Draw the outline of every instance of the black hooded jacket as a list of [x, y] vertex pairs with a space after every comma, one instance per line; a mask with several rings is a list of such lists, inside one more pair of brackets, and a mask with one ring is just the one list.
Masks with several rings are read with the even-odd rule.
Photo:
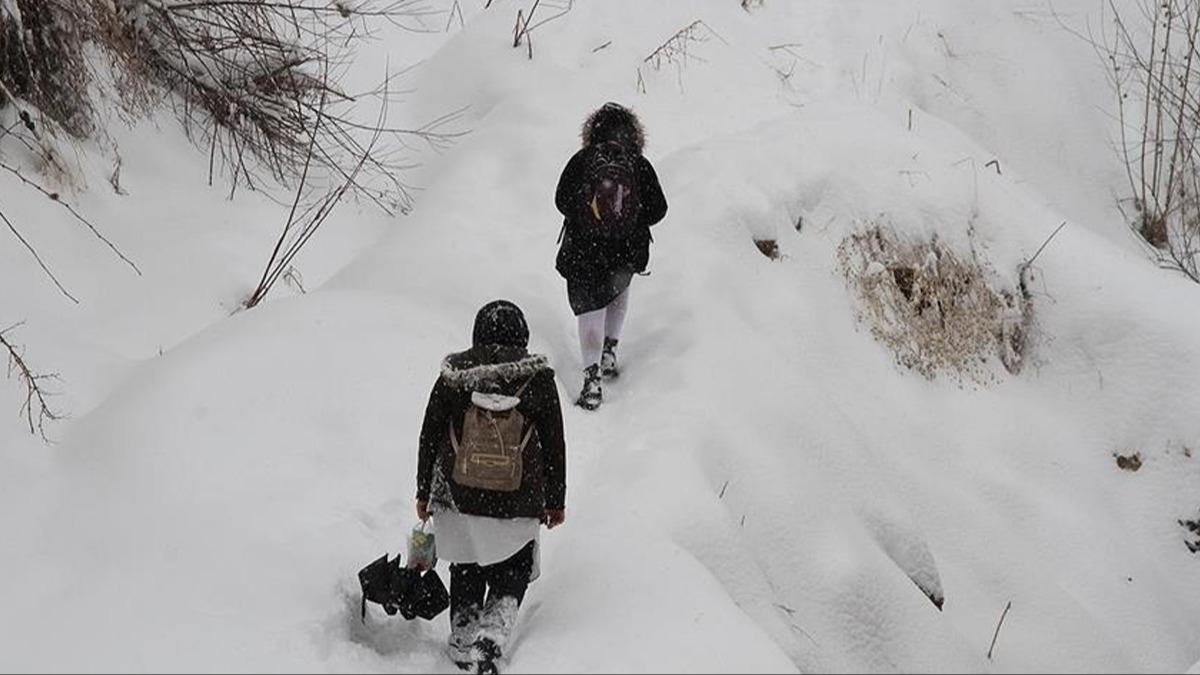
[[[417, 500], [429, 501], [431, 511], [452, 510], [467, 514], [500, 518], [543, 517], [547, 510], [564, 510], [566, 485], [565, 446], [561, 409], [554, 372], [545, 356], [530, 354], [526, 349], [528, 330], [523, 316], [513, 303], [498, 300], [482, 308], [476, 318], [472, 349], [446, 356], [429, 399], [420, 436], [417, 478]], [[459, 485], [453, 481], [454, 450], [450, 440], [451, 426], [456, 434], [461, 434], [462, 422], [474, 391], [514, 395], [523, 387], [517, 408], [536, 430], [524, 450], [522, 485], [514, 492], [496, 492]]]
[[[556, 191], [556, 207], [564, 216], [563, 239], [555, 265], [562, 276], [570, 281], [587, 284], [603, 283], [615, 273], [644, 271], [648, 263], [651, 237], [649, 228], [663, 219], [667, 211], [667, 204], [654, 168], [642, 154], [644, 146], [644, 131], [634, 112], [614, 103], [608, 103], [590, 115], [582, 129], [582, 147], [567, 163], [560, 177]], [[574, 226], [585, 201], [582, 195], [586, 187], [584, 173], [590, 148], [608, 141], [617, 141], [635, 158], [635, 178], [637, 182], [640, 209], [638, 226], [628, 239], [608, 239], [586, 236], [582, 229]]]

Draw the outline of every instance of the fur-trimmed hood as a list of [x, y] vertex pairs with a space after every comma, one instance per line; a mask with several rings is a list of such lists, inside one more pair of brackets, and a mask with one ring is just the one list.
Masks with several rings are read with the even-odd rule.
[[526, 349], [496, 345], [487, 345], [448, 355], [442, 362], [441, 375], [446, 384], [456, 389], [467, 391], [489, 393], [507, 383], [528, 379], [541, 372], [551, 370], [547, 356], [527, 353]]
[[643, 153], [645, 142], [645, 135], [643, 125], [631, 109], [610, 101], [590, 114], [584, 123], [581, 131], [582, 147], [587, 147], [607, 141], [617, 141], [639, 155]]

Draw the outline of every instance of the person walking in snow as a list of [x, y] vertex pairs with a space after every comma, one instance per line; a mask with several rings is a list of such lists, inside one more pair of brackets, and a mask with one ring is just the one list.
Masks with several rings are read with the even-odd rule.
[[472, 348], [446, 357], [429, 399], [419, 440], [416, 511], [422, 521], [432, 517], [439, 558], [451, 562], [449, 657], [462, 669], [496, 673], [496, 663], [504, 654], [528, 585], [538, 574], [540, 528], [560, 526], [565, 520], [566, 454], [561, 410], [554, 373], [546, 357], [527, 352], [529, 330], [522, 311], [510, 301], [498, 300], [481, 307], [475, 319]]
[[583, 366], [583, 386], [576, 404], [593, 411], [602, 403], [602, 380], [615, 378], [619, 374], [616, 352], [628, 308], [631, 277], [644, 272], [649, 262], [650, 228], [664, 218], [668, 207], [654, 168], [643, 155], [645, 139], [640, 121], [630, 109], [611, 101], [589, 115], [582, 128], [582, 146], [565, 165], [556, 189], [556, 207], [565, 216], [555, 268], [566, 279], [569, 304], [577, 318]]

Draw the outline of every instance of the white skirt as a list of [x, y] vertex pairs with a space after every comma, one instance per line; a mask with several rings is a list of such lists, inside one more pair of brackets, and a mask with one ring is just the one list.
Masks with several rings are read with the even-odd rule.
[[438, 559], [454, 563], [473, 563], [483, 566], [499, 563], [513, 556], [531, 541], [535, 541], [532, 580], [538, 578], [540, 571], [540, 540], [541, 522], [535, 518], [520, 518], [506, 519], [464, 514], [454, 511], [439, 511], [431, 514], [434, 527], [436, 552]]

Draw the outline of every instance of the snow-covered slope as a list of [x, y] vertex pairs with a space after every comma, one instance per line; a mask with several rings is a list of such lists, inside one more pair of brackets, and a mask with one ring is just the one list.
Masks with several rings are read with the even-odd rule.
[[[1147, 263], [1111, 207], [1121, 176], [1107, 145], [1106, 93], [1094, 52], [1058, 24], [1086, 21], [1094, 2], [1028, 3], [768, 1], [746, 13], [737, 2], [582, 2], [534, 32], [534, 59], [510, 47], [517, 2], [477, 9], [412, 75], [415, 94], [399, 113], [423, 120], [466, 105], [471, 135], [415, 172], [423, 190], [413, 214], [392, 223], [349, 206], [308, 256], [310, 292], [223, 319], [249, 285], [280, 218], [270, 201], [204, 189], [195, 156], [168, 124], [121, 138], [127, 198], [94, 187], [79, 199], [144, 268], [140, 279], [99, 256], [81, 259], [64, 278], [91, 291], [77, 309], [42, 288], [0, 294], [28, 323], [24, 339], [65, 375], [72, 420], [55, 428], [62, 442], [43, 449], [13, 424], [0, 430], [0, 528], [12, 552], [0, 559], [0, 666], [7, 670], [229, 670], [444, 671], [445, 620], [410, 624], [375, 613], [359, 622], [354, 571], [385, 550], [397, 551], [411, 522], [416, 433], [441, 354], [466, 345], [474, 309], [497, 296], [517, 301], [530, 317], [533, 348], [552, 357], [565, 400], [580, 386], [574, 324], [552, 264], [559, 222], [550, 195], [586, 112], [606, 100], [626, 101], [642, 116], [671, 211], [656, 233], [651, 277], [635, 280], [621, 376], [598, 413], [566, 410], [569, 456], [568, 525], [544, 536], [543, 577], [530, 588], [511, 671], [1185, 671], [1200, 654], [1200, 565], [1176, 521], [1200, 511], [1200, 290]], [[939, 238], [957, 251], [975, 251], [1007, 279], [1063, 220], [1069, 223], [1036, 260], [1034, 365], [981, 387], [904, 371], [858, 322], [835, 256], [841, 239], [869, 222]], [[643, 59], [678, 30], [700, 19], [690, 61], [657, 69]], [[414, 51], [400, 32], [365, 52], [359, 74]], [[33, 278], [18, 251], [4, 247], [4, 280]], [[777, 238], [784, 258], [768, 261], [752, 238]], [[1113, 454], [1141, 454], [1139, 472], [1118, 470]], [[20, 406], [13, 383], [0, 389], [0, 410]], [[990, 662], [986, 658], [1001, 611], [1012, 601]], [[941, 612], [924, 594], [931, 589], [945, 596]], [[56, 249], [80, 242], [63, 232]]]

